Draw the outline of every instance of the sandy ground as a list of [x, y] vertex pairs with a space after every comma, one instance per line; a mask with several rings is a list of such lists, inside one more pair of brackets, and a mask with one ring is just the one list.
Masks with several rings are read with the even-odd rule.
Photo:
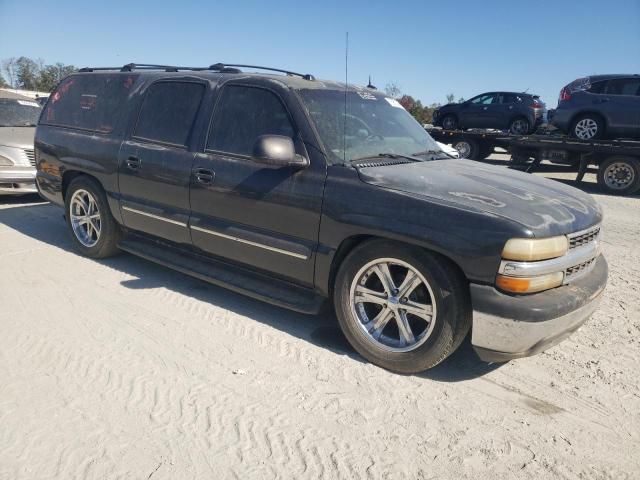
[[[538, 356], [500, 365], [480, 363], [468, 344], [442, 365], [420, 376], [398, 376], [363, 362], [346, 344], [333, 318], [300, 315], [254, 301], [125, 254], [106, 261], [91, 261], [72, 252], [60, 209], [31, 198], [0, 199], [0, 479], [180, 479], [259, 478], [562, 479], [640, 479], [640, 301], [640, 197], [622, 198], [595, 194], [605, 211], [605, 253], [611, 265], [610, 282], [600, 309], [571, 339]], [[552, 169], [544, 175], [556, 178], [568, 177]], [[582, 187], [592, 193], [597, 191], [591, 184]]]

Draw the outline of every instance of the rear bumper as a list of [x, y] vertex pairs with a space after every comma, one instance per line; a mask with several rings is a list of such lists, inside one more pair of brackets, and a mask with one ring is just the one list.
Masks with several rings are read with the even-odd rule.
[[561, 109], [556, 109], [553, 114], [551, 121], [552, 125], [566, 133], [567, 133], [570, 127], [571, 113], [570, 111]]
[[35, 183], [36, 170], [32, 168], [15, 168], [4, 168], [0, 169], [0, 195], [11, 194], [17, 194], [36, 193], [37, 189]]
[[571, 284], [536, 294], [524, 296], [512, 296], [501, 293], [491, 286], [471, 285], [471, 292], [474, 311], [472, 338], [473, 347], [481, 359], [488, 362], [502, 362], [537, 354], [557, 344], [572, 334], [589, 318], [598, 305], [607, 282], [608, 268], [606, 261], [602, 255], [597, 260], [594, 269], [587, 275]]

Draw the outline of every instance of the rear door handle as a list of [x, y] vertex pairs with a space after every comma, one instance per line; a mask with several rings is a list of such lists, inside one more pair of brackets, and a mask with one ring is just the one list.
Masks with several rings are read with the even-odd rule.
[[203, 184], [210, 184], [214, 181], [215, 174], [212, 170], [201, 168], [194, 168], [193, 172], [196, 182]]
[[129, 156], [126, 161], [126, 166], [130, 169], [135, 170], [140, 168], [141, 164], [141, 160], [137, 157], [133, 156]]

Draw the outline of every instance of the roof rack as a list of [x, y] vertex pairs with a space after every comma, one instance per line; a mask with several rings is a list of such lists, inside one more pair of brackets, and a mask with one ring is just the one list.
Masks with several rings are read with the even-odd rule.
[[130, 72], [136, 70], [163, 70], [167, 72], [190, 71], [213, 71], [223, 73], [239, 73], [243, 72], [237, 67], [249, 68], [283, 73], [290, 76], [297, 76], [307, 80], [315, 80], [315, 76], [308, 74], [303, 74], [282, 69], [251, 65], [235, 64], [228, 64], [218, 63], [205, 67], [189, 67], [153, 64], [142, 64], [130, 63], [120, 67], [99, 67], [97, 68], [87, 67], [79, 69], [79, 72], [86, 72], [101, 71], [118, 70], [122, 72]]
[[209, 67], [210, 70], [218, 71], [222, 71], [230, 67], [235, 68], [233, 67], [249, 68], [283, 73], [290, 76], [297, 76], [302, 78], [306, 80], [315, 80], [314, 76], [310, 74], [303, 74], [287, 70], [268, 67], [252, 65], [236, 64], [217, 63]]

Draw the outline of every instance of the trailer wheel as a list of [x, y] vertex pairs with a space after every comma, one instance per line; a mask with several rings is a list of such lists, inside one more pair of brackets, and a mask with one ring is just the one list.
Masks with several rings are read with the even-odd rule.
[[618, 195], [626, 195], [634, 193], [640, 189], [640, 162], [637, 158], [621, 156], [614, 156], [608, 158], [599, 165], [597, 176], [597, 180], [598, 184], [602, 190], [608, 193]]
[[480, 148], [477, 142], [473, 140], [469, 139], [463, 139], [456, 141], [452, 146], [458, 151], [460, 158], [476, 160], [480, 157]]

